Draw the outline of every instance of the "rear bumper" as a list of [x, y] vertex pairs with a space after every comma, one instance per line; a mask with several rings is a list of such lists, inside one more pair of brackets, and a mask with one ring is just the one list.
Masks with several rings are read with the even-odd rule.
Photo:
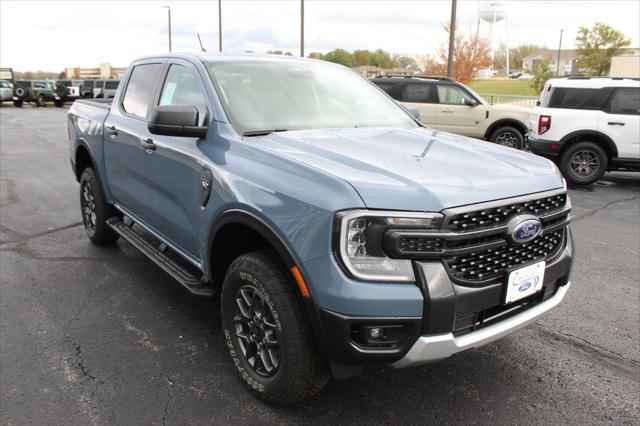
[[515, 316], [473, 332], [457, 337], [451, 333], [429, 336], [423, 336], [418, 339], [403, 358], [391, 364], [394, 368], [403, 368], [441, 360], [463, 351], [485, 345], [508, 335], [522, 328], [538, 319], [561, 303], [570, 287], [570, 282], [558, 288], [555, 295], [543, 302]]
[[554, 141], [542, 139], [537, 138], [530, 135], [528, 140], [528, 144], [532, 152], [536, 154], [552, 160], [556, 160], [559, 156], [563, 143], [558, 141]]

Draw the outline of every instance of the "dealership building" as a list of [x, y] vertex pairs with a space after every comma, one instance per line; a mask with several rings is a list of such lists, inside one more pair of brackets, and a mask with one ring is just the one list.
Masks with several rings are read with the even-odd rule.
[[93, 68], [71, 67], [65, 68], [65, 75], [67, 79], [121, 79], [127, 68], [125, 67], [114, 67], [109, 63], [101, 63], [99, 67]]

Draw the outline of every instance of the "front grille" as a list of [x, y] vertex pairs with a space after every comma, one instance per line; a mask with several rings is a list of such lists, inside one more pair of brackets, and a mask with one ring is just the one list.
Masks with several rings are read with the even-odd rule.
[[443, 247], [443, 240], [439, 238], [431, 238], [414, 236], [416, 237], [401, 237], [399, 241], [399, 249], [401, 253], [428, 253], [441, 252]]
[[455, 232], [465, 232], [505, 225], [510, 219], [517, 215], [524, 214], [530, 214], [538, 217], [546, 215], [562, 209], [566, 204], [567, 196], [563, 193], [506, 205], [492, 207], [455, 214], [449, 218], [446, 229]]
[[492, 280], [505, 277], [505, 272], [512, 268], [535, 262], [549, 259], [562, 247], [564, 239], [564, 228], [556, 231], [544, 234], [527, 243], [519, 245], [506, 245], [493, 249], [480, 250], [450, 258], [444, 260], [450, 275], [457, 281], [471, 285], [485, 283]]

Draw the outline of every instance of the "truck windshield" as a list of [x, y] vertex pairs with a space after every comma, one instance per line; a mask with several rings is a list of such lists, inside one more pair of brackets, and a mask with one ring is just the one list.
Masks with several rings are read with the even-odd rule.
[[418, 127], [411, 117], [377, 87], [347, 68], [327, 63], [277, 60], [233, 62], [209, 62], [207, 66], [232, 125], [240, 134], [251, 133], [259, 134], [265, 130], [291, 130], [324, 128], [383, 127]]

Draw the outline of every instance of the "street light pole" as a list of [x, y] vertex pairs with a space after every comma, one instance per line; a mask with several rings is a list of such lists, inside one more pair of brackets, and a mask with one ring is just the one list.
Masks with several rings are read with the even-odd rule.
[[557, 62], [556, 77], [560, 76], [559, 75], [560, 61], [561, 48], [562, 42], [562, 37], [564, 29], [561, 29], [560, 34], [559, 44], [557, 56]]
[[170, 6], [162, 6], [163, 8], [167, 8], [168, 10], [168, 32], [169, 48], [169, 52], [173, 51], [172, 50], [171, 41], [171, 11]]
[[456, 9], [457, 4], [457, 0], [452, 0], [451, 11], [451, 16], [450, 25], [449, 32], [450, 30], [449, 45], [447, 67], [447, 76], [451, 78], [452, 70], [452, 66], [454, 49], [455, 33]]
[[304, 0], [301, 0], [301, 37], [300, 56], [304, 58]]
[[221, 0], [218, 0], [218, 4], [219, 24], [219, 51], [222, 52], [222, 28], [221, 9]]

